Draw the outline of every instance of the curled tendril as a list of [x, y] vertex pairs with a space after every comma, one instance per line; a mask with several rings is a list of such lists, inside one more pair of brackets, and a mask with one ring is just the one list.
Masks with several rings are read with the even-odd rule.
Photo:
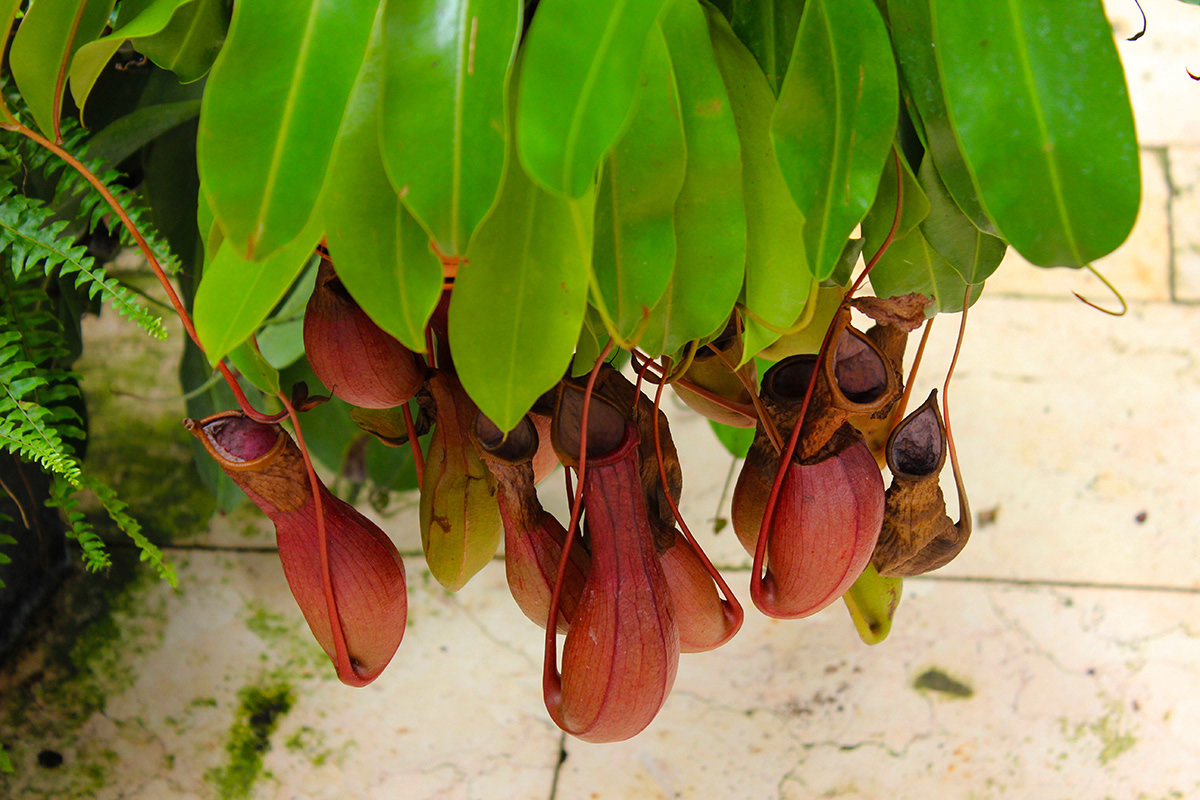
[[1103, 308], [1087, 299], [1077, 292], [1071, 293], [1084, 304], [1105, 314], [1119, 317], [1125, 315], [1128, 309], [1128, 306], [1123, 296], [1115, 286], [1090, 264], [1084, 266], [1105, 285], [1109, 289], [1119, 302], [1121, 307], [1119, 311], [1115, 311]]
[[1134, 0], [1135, 3], [1142, 18], [1142, 26], [1141, 30], [1132, 36], [1127, 38], [1127, 41], [1131, 42], [1136, 41], [1144, 36], [1147, 30], [1148, 23], [1146, 15], [1139, 1], [1140, 0]]

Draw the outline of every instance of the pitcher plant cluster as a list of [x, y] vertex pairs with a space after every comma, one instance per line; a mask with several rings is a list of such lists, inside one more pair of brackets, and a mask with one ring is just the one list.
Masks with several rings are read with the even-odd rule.
[[[1084, 268], [1127, 238], [1139, 207], [1138, 149], [1122, 69], [1099, 0], [1022, 0], [984, 5], [942, 0], [540, 0], [317, 0], [302, 5], [251, 0], [58, 0], [8, 1], [0, 16], [11, 32], [11, 95], [0, 129], [59, 158], [94, 187], [110, 220], [142, 249], [192, 342], [228, 385], [225, 408], [211, 391], [185, 423], [206, 455], [274, 522], [282, 569], [304, 618], [344, 683], [361, 687], [378, 677], [400, 647], [407, 619], [405, 564], [388, 535], [317, 477], [306, 417], [333, 408], [370, 452], [408, 453], [420, 488], [420, 530], [427, 568], [448, 591], [458, 591], [503, 548], [507, 583], [518, 609], [544, 631], [543, 693], [548, 714], [561, 729], [590, 742], [622, 741], [645, 729], [668, 698], [681, 654], [718, 648], [738, 632], [745, 612], [678, 511], [684, 475], [661, 403], [666, 386], [731, 440], [741, 428], [748, 448], [733, 492], [732, 527], [753, 561], [749, 596], [764, 615], [805, 618], [843, 598], [864, 642], [886, 638], [905, 578], [944, 567], [969, 541], [971, 516], [947, 412], [952, 361], [940, 397], [910, 398], [913, 376], [902, 372], [909, 335], [923, 329], [912, 372], [937, 314], [958, 312], [960, 346], [969, 308], [1010, 246], [1035, 265]], [[96, 141], [144, 161], [147, 185], [138, 196], [101, 179], [87, 158]], [[128, 73], [144, 74], [131, 110], [88, 138], [68, 135]], [[183, 266], [175, 280], [127, 205], [147, 201]], [[571, 515], [562, 521], [542, 507], [536, 485], [561, 463]], [[948, 460], [957, 492], [954, 521], [939, 483]]]

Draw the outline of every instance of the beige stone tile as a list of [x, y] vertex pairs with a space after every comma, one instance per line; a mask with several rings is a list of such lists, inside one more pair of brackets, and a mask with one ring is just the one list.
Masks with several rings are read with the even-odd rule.
[[1141, 0], [1147, 19], [1146, 34], [1136, 42], [1125, 41], [1143, 27], [1137, 4], [1120, 0], [1107, 0], [1105, 7], [1112, 24], [1119, 54], [1124, 66], [1140, 142], [1144, 145], [1159, 145], [1196, 143], [1200, 137], [1200, 103], [1196, 102], [1197, 84], [1188, 77], [1187, 70], [1200, 75], [1200, 9], [1176, 0]]
[[[1200, 588], [1197, 496], [1192, 487], [1200, 469], [1200, 434], [1191, 422], [1200, 403], [1200, 373], [1194, 347], [1200, 339], [1200, 317], [1193, 308], [1170, 304], [1134, 304], [1124, 318], [1109, 317], [1079, 304], [986, 297], [971, 309], [963, 352], [951, 391], [951, 421], [973, 510], [996, 521], [979, 525], [962, 556], [943, 570], [947, 574]], [[938, 320], [914, 394], [919, 403], [933, 384], [940, 385], [950, 358], [958, 315]], [[947, 468], [941, 481], [953, 508], [954, 495]]]
[[1188, 622], [1200, 609], [1196, 595], [971, 585], [909, 580], [891, 639], [871, 649], [856, 640], [843, 609], [835, 606], [808, 620], [780, 622], [753, 617], [735, 640], [717, 652], [684, 657], [674, 691], [660, 715], [642, 735], [626, 743], [594, 746], [569, 739], [556, 796], [562, 800], [602, 800], [628, 798], [928, 798], [932, 797], [1025, 798], [1187, 797], [1200, 790], [1200, 749], [1192, 732], [1200, 722], [1200, 706], [1194, 697], [1200, 642]]
[[[1142, 194], [1139, 216], [1129, 237], [1116, 251], [1094, 262], [1094, 267], [1112, 283], [1127, 300], [1171, 300], [1170, 283], [1171, 245], [1168, 215], [1169, 190], [1161, 152], [1144, 150], [1140, 154]], [[1119, 304], [1097, 278], [1085, 270], [1070, 268], [1043, 268], [1032, 265], [1010, 247], [1004, 260], [985, 284], [985, 295], [1000, 294], [1060, 298], [1074, 301], [1071, 292], [1075, 291], [1105, 308], [1117, 308]]]
[[[126, 606], [140, 613], [119, 612], [106, 636], [117, 638], [92, 662], [83, 680], [34, 689], [33, 702], [20, 690], [0, 693], [1, 738], [19, 771], [0, 777], [0, 798], [123, 798], [130, 800], [221, 797], [221, 780], [236, 788], [230, 752], [240, 692], [288, 687], [292, 706], [277, 713], [277, 727], [265, 742], [261, 771], [244, 798], [543, 798], [549, 794], [560, 734], [545, 715], [540, 694], [541, 635], [509, 599], [501, 568], [494, 564], [457, 595], [446, 594], [415, 561], [409, 564], [410, 623], [399, 652], [382, 676], [363, 690], [343, 687], [302, 621], [273, 554], [190, 553], [177, 556], [180, 591], [157, 582], [127, 598]], [[36, 754], [44, 747], [63, 753], [63, 766], [53, 770], [37, 767]], [[101, 693], [97, 712], [88, 714], [82, 700]], [[29, 653], [25, 676], [37, 673], [39, 654]]]
[[1200, 148], [1177, 147], [1171, 148], [1168, 154], [1171, 184], [1174, 191], [1171, 213], [1173, 240], [1174, 296], [1176, 300], [1191, 302], [1200, 301]]

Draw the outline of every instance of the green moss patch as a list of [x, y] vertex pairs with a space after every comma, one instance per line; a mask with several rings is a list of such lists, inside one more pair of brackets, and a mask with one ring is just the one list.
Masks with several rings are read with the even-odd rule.
[[215, 786], [221, 800], [241, 800], [248, 797], [253, 786], [262, 771], [263, 754], [271, 748], [270, 738], [278, 725], [279, 719], [291, 709], [294, 699], [291, 686], [281, 683], [262, 687], [246, 687], [239, 692], [239, 708], [225, 747], [229, 760], [226, 766], [209, 772], [206, 776]]

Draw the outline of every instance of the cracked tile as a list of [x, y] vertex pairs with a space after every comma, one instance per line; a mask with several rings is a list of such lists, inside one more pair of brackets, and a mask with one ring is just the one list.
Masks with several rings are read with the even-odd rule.
[[[1183, 487], [1200, 471], [1200, 434], [1188, 422], [1200, 404], [1200, 372], [1192, 346], [1200, 337], [1200, 317], [1186, 307], [1168, 304], [1133, 305], [1124, 319], [1105, 316], [1080, 304], [984, 297], [970, 312], [962, 356], [951, 389], [951, 422], [976, 523], [970, 544], [941, 574], [1056, 581], [1200, 587], [1193, 565], [1200, 556], [1194, 495]], [[913, 395], [918, 401], [941, 383], [952, 352], [957, 318], [938, 320]], [[947, 469], [943, 474], [943, 489], [953, 508], [954, 489]]]
[[[1200, 611], [1200, 595], [990, 586], [908, 581], [892, 638], [873, 649], [859, 643], [840, 604], [807, 620], [778, 622], [751, 615], [743, 632], [722, 650], [684, 658], [673, 695], [658, 718], [641, 736], [627, 743], [599, 746], [569, 740], [557, 797], [566, 800], [620, 798], [813, 798], [1027, 797], [1034, 786], [1044, 798], [1154, 797], [1200, 790], [1200, 746], [1171, 727], [1175, 718], [1188, 725], [1200, 707], [1190, 690], [1199, 676], [1200, 641], [1180, 623]], [[962, 688], [913, 688], [921, 675], [940, 674]]]
[[[501, 565], [490, 566], [456, 597], [443, 592], [419, 563], [409, 563], [410, 623], [400, 650], [380, 679], [362, 690], [342, 686], [302, 620], [273, 554], [177, 553], [180, 591], [155, 582], [137, 592], [135, 607], [145, 609], [141, 615], [114, 615], [112, 653], [92, 664], [93, 711], [80, 718], [72, 682], [39, 686], [35, 664], [0, 682], [0, 735], [19, 772], [0, 776], [0, 796], [17, 798], [126, 798], [130, 800], [233, 797], [267, 798], [391, 797], [544, 799], [549, 793], [561, 735], [544, 713], [540, 693], [541, 635], [509, 599]], [[270, 712], [275, 728], [259, 743], [235, 757], [232, 749], [257, 718], [234, 725], [249, 693], [265, 691], [284, 686], [292, 700]], [[63, 765], [53, 771], [37, 766], [37, 753], [45, 747], [63, 754]], [[245, 795], [228, 788], [239, 786], [231, 767], [248, 771]], [[244, 758], [261, 746], [261, 765], [250, 769]]]

